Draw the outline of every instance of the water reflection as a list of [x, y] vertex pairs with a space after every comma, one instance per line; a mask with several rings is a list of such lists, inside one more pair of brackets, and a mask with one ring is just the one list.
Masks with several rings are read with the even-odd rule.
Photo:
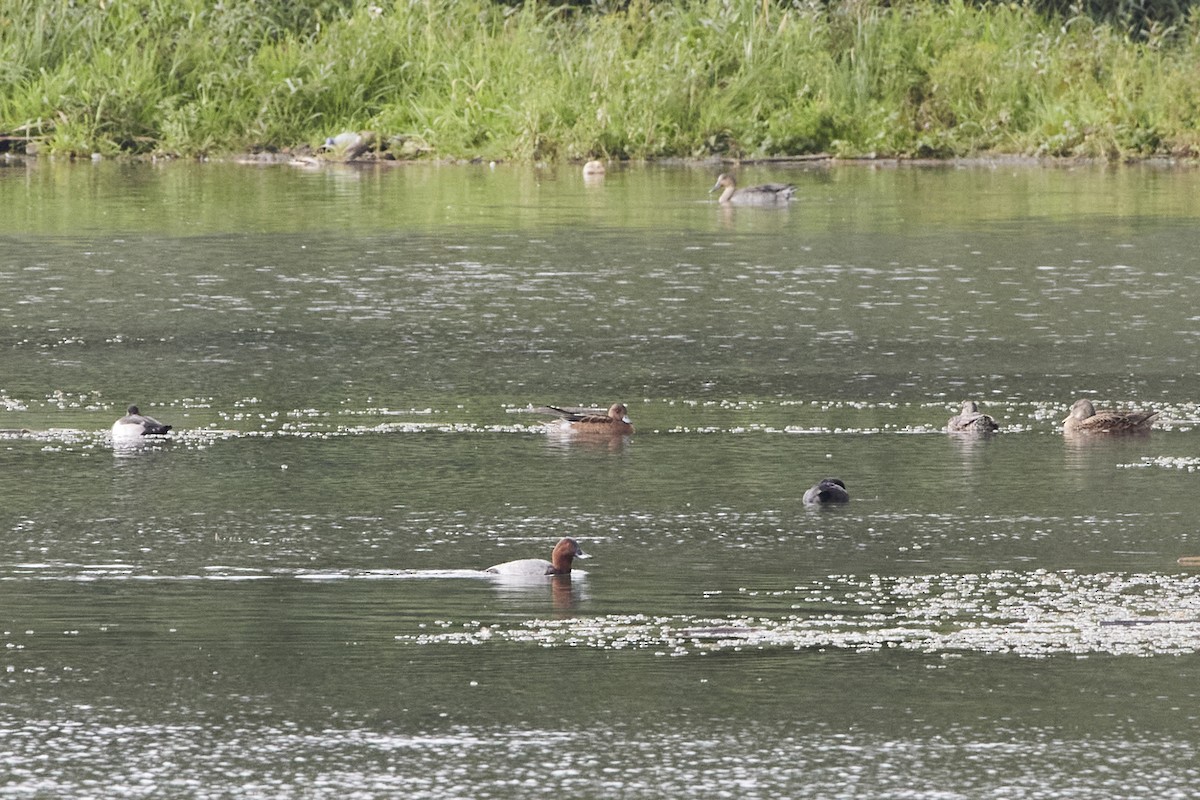
[[582, 173], [584, 186], [590, 188], [597, 188], [603, 186], [606, 177], [607, 169], [603, 162], [594, 160], [588, 162], [583, 166]]
[[1063, 432], [1061, 435], [1066, 456], [1066, 465], [1072, 469], [1082, 469], [1091, 467], [1098, 463], [1118, 463], [1123, 459], [1131, 459], [1136, 454], [1151, 452], [1152, 437], [1159, 435], [1148, 432], [1134, 434], [1130, 433], [1117, 435], [1082, 432]]
[[[959, 431], [946, 433], [959, 464], [961, 483], [965, 486], [971, 486], [976, 480], [985, 479], [988, 471], [992, 466], [989, 449], [999, 447], [997, 440], [1001, 434], [982, 431]], [[1010, 432], [1004, 436], [1018, 435]]]
[[609, 434], [603, 435], [581, 435], [577, 432], [559, 427], [556, 423], [548, 423], [545, 433], [545, 442], [549, 448], [566, 451], [572, 450], [601, 451], [616, 453], [622, 452], [631, 445], [634, 436]]
[[998, 434], [992, 431], [972, 430], [964, 431], [948, 431], [947, 436], [957, 449], [964, 454], [969, 454], [981, 447], [986, 447], [996, 440]]
[[111, 436], [107, 438], [112, 450], [114, 459], [129, 458], [137, 458], [150, 453], [160, 452], [171, 449], [175, 443], [175, 437], [158, 437], [124, 438], [113, 439]]
[[553, 607], [558, 610], [570, 610], [589, 598], [587, 591], [587, 571], [574, 569], [570, 575], [555, 575], [538, 578], [526, 576], [490, 575], [499, 596], [514, 599], [526, 600], [549, 596]]
[[245, 571], [222, 566], [210, 568], [205, 574], [205, 579], [220, 580], [273, 579], [280, 580], [292, 577], [299, 580], [317, 582], [364, 581], [419, 581], [428, 583], [444, 581], [469, 581], [492, 586], [498, 598], [518, 602], [548, 598], [553, 608], [569, 610], [581, 602], [590, 599], [587, 588], [588, 572], [574, 568], [571, 575], [528, 576], [494, 574], [481, 569], [306, 569], [293, 572], [277, 571], [266, 573], [256, 570]]

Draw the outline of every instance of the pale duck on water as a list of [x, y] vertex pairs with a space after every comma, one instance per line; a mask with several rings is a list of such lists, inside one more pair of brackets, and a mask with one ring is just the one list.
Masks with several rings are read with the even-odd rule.
[[114, 441], [128, 441], [137, 440], [144, 436], [152, 436], [165, 435], [172, 429], [172, 425], [164, 424], [149, 416], [141, 414], [137, 405], [129, 405], [126, 415], [114, 422], [112, 428], [112, 434]]
[[509, 577], [530, 577], [571, 575], [574, 558], [583, 559], [589, 557], [572, 537], [562, 537], [553, 548], [550, 561], [534, 558], [520, 559], [506, 562], [487, 568], [484, 572]]
[[796, 190], [793, 184], [770, 183], [741, 188], [737, 188], [736, 179], [730, 174], [724, 173], [720, 175], [709, 193], [722, 189], [718, 202], [722, 204], [763, 206], [786, 205], [793, 199]]

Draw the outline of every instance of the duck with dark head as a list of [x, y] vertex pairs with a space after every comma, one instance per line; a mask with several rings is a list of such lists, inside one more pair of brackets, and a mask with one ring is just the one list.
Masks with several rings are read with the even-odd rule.
[[803, 502], [807, 505], [841, 504], [848, 503], [850, 499], [845, 483], [841, 479], [830, 477], [821, 480], [806, 491], [803, 497]]

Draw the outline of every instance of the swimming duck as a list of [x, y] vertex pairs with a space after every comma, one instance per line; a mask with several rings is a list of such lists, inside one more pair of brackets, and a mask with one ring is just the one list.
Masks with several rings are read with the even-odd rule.
[[1070, 410], [1070, 414], [1063, 421], [1063, 433], [1148, 434], [1152, 422], [1159, 412], [1155, 411], [1124, 411], [1105, 409], [1097, 410], [1089, 399], [1084, 398], [1075, 401]]
[[582, 171], [584, 176], [603, 176], [606, 172], [606, 167], [603, 161], [597, 160], [590, 160], [584, 164]]
[[823, 504], [848, 503], [850, 498], [845, 485], [841, 479], [835, 478], [825, 478], [807, 490], [803, 497], [803, 502], [808, 505]]
[[946, 430], [953, 432], [992, 432], [998, 430], [999, 426], [991, 416], [979, 411], [976, 401], [967, 400], [963, 402], [961, 412], [947, 421]]
[[166, 435], [173, 426], [164, 424], [151, 417], [140, 414], [138, 407], [134, 405], [130, 405], [127, 410], [127, 414], [116, 421], [112, 427], [112, 435], [115, 440], [129, 440], [148, 435]]
[[627, 407], [621, 403], [615, 403], [608, 409], [607, 414], [573, 412], [554, 406], [545, 407], [561, 417], [561, 424], [573, 432], [613, 435], [632, 435], [634, 428], [628, 416]]
[[530, 577], [564, 575], [570, 575], [574, 558], [584, 559], [588, 557], [573, 538], [565, 537], [558, 541], [553, 549], [550, 561], [532, 558], [509, 561], [487, 568], [484, 572], [511, 577]]
[[718, 189], [723, 189], [718, 199], [718, 203], [738, 205], [785, 205], [794, 198], [795, 188], [792, 184], [771, 183], [737, 189], [735, 178], [731, 174], [724, 173], [719, 175], [715, 184], [709, 192], [710, 194]]

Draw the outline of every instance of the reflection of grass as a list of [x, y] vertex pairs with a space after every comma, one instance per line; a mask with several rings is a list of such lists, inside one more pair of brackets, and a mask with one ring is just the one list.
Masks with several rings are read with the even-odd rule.
[[50, 151], [73, 154], [126, 151], [188, 154], [319, 142], [343, 129], [374, 129], [388, 142], [402, 136], [413, 152], [525, 159], [797, 154], [948, 156], [987, 152], [1116, 158], [1157, 153], [1195, 154], [1200, 81], [1195, 69], [1200, 18], [1160, 31], [1152, 27], [1134, 44], [1121, 29], [1083, 17], [1050, 19], [1027, 6], [852, 0], [826, 5], [761, 3], [742, 0], [677, 3], [630, 2], [625, 10], [500, 4], [479, 0], [373, 3], [355, 0], [210, 2], [206, 0], [93, 2], [11, 0], [0, 24], [0, 131], [41, 137]]

